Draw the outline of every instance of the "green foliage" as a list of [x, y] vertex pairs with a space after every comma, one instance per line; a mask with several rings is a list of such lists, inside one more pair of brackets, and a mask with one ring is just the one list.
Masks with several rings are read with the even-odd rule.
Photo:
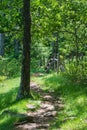
[[[72, 66], [71, 68], [73, 69], [67, 69], [74, 72], [71, 73], [74, 73], [77, 69], [80, 71], [77, 75], [79, 74], [84, 75], [80, 77], [86, 76], [86, 71], [85, 71], [87, 67], [87, 60], [87, 56], [86, 58], [87, 53], [86, 48], [87, 48], [86, 43], [87, 45], [87, 25], [86, 27], [87, 19], [86, 15], [87, 13], [87, 1], [85, 0], [75, 0], [71, 1], [67, 0], [68, 1], [60, 0], [62, 1], [50, 0], [43, 1], [37, 0], [35, 1], [31, 1], [31, 14], [32, 22], [31, 33], [32, 37], [31, 58], [31, 69], [39, 68], [41, 63], [43, 66], [44, 66], [41, 60], [44, 57], [46, 59], [46, 63], [49, 57], [50, 53], [54, 53], [52, 51], [52, 42], [54, 45], [55, 40], [56, 40], [54, 36], [55, 32], [58, 36], [58, 50], [59, 48], [58, 54], [60, 58], [60, 60], [62, 56], [62, 62], [64, 62], [67, 60], [71, 60], [74, 56], [75, 61], [70, 61], [77, 64], [78, 60], [79, 62], [80, 60], [79, 65], [73, 67], [76, 67], [76, 70], [74, 70]], [[22, 29], [23, 22], [22, 19], [22, 8], [23, 4], [21, 0], [17, 1], [15, 0], [12, 2], [5, 0], [0, 3], [0, 18], [1, 22], [0, 27], [0, 32], [6, 32], [5, 35], [6, 36], [5, 53], [6, 56], [9, 57], [9, 55], [14, 55], [14, 39], [16, 39], [20, 41], [21, 44], [23, 33], [21, 29]], [[12, 72], [17, 68], [14, 66], [15, 69], [12, 70], [11, 66], [9, 66], [13, 63], [9, 63], [8, 67], [9, 67], [8, 73], [10, 72], [12, 76], [16, 72]], [[83, 61], [84, 62], [83, 67], [84, 65], [84, 70], [81, 70], [80, 63], [81, 65]], [[84, 54], [83, 58], [79, 60], [79, 54], [82, 55]], [[71, 62], [70, 65], [66, 64], [68, 65], [66, 66], [71, 66]]]
[[5, 0], [4, 0], [0, 2], [0, 15], [1, 13], [0, 18], [1, 23], [0, 26], [0, 31], [5, 32], [5, 31], [10, 32], [10, 30], [15, 30], [21, 26], [21, 15], [22, 17], [21, 13], [20, 8], [22, 8], [22, 1], [15, 1], [15, 0], [12, 2]]
[[0, 60], [0, 75], [5, 75], [5, 70], [7, 62], [2, 60]]
[[7, 76], [11, 77], [16, 76], [18, 76], [20, 73], [20, 64], [16, 59], [12, 59], [9, 63], [8, 61], [7, 68], [8, 68], [7, 71]]
[[[78, 66], [74, 63], [76, 62], [72, 63], [74, 62], [71, 63], [66, 65], [66, 71], [62, 74], [64, 75], [74, 82], [77, 83], [82, 83], [83, 81], [84, 84], [87, 83], [87, 71], [85, 67], [83, 66], [86, 65], [83, 61], [83, 64], [79, 64]], [[84, 68], [83, 69], [83, 67], [84, 67]]]
[[20, 73], [20, 64], [18, 60], [16, 59], [8, 60], [10, 59], [4, 59], [0, 60], [0, 74], [1, 76], [12, 77], [18, 76]]
[[0, 82], [6, 79], [6, 77], [4, 76], [0, 76]]

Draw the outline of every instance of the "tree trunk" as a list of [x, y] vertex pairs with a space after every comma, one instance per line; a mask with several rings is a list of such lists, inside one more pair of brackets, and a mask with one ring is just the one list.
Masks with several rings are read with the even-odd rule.
[[17, 60], [19, 57], [19, 49], [20, 45], [18, 40], [15, 39], [14, 42], [14, 56]]
[[4, 34], [0, 33], [0, 56], [4, 56]]
[[22, 64], [21, 79], [20, 88], [18, 93], [17, 100], [30, 97], [30, 52], [31, 38], [31, 24], [30, 9], [30, 0], [23, 0], [23, 16], [24, 28], [24, 32], [23, 36], [24, 34], [23, 41], [23, 57]]

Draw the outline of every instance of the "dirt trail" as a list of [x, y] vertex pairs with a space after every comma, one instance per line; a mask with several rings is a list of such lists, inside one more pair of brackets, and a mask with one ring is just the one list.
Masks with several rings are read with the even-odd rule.
[[[38, 85], [32, 82], [31, 85], [31, 89], [35, 92], [40, 94], [42, 100], [40, 106], [40, 108], [38, 110], [29, 112], [27, 114], [27, 120], [25, 119], [24, 121], [20, 122], [19, 121], [17, 125], [16, 123], [16, 130], [50, 130], [50, 122], [54, 120], [56, 116], [57, 112], [58, 110], [59, 112], [59, 109], [63, 108], [63, 106], [61, 98], [56, 98], [53, 96], [53, 92], [49, 92], [47, 93], [42, 90]], [[28, 108], [33, 110], [34, 108], [34, 106], [29, 104], [27, 104], [27, 106]]]

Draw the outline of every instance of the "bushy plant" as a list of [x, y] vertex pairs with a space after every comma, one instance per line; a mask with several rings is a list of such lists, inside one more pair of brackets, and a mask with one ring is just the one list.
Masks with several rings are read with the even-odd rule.
[[20, 74], [20, 62], [16, 59], [15, 58], [8, 60], [9, 59], [4, 59], [0, 60], [0, 74], [1, 76], [14, 77]]
[[67, 79], [69, 79], [75, 82], [87, 82], [87, 71], [86, 67], [87, 69], [86, 64], [87, 63], [83, 64], [79, 64], [78, 66], [76, 65], [72, 62], [73, 63], [71, 63], [67, 65], [66, 66], [66, 70], [64, 74], [65, 75], [69, 78]]
[[6, 68], [7, 64], [7, 60], [1, 59], [0, 60], [0, 75], [3, 76], [3, 75], [6, 76], [6, 70], [7, 66]]
[[20, 72], [20, 63], [15, 59], [11, 60], [9, 63], [8, 61], [7, 68], [7, 76], [9, 77], [13, 77], [17, 76]]

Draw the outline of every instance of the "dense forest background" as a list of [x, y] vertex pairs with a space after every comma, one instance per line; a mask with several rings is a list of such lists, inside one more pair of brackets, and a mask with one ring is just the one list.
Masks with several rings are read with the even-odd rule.
[[[61, 118], [57, 121], [55, 125], [58, 129], [58, 125], [62, 127], [61, 122], [62, 118], [64, 118], [63, 113], [69, 113], [71, 117], [75, 117], [75, 110], [77, 110], [77, 106], [74, 108], [70, 106], [77, 104], [73, 100], [77, 94], [79, 97], [81, 93], [82, 95], [81, 100], [80, 100], [82, 107], [78, 106], [80, 112], [83, 106], [84, 110], [84, 114], [78, 113], [82, 116], [76, 120], [77, 124], [73, 125], [71, 130], [79, 130], [80, 130], [78, 123], [83, 118], [87, 123], [86, 109], [87, 79], [87, 1], [85, 0], [34, 0], [31, 1], [27, 15], [25, 10], [24, 14], [24, 9], [26, 10], [26, 6], [25, 8], [22, 0], [12, 0], [14, 1], [6, 0], [1, 0], [0, 3], [0, 83], [1, 95], [4, 84], [4, 82], [8, 82], [8, 80], [13, 80], [13, 85], [17, 80], [17, 85], [19, 86], [19, 78], [21, 75], [21, 80], [25, 79], [20, 86], [24, 92], [25, 95], [29, 96], [27, 92], [28, 92], [28, 87], [26, 87], [30, 82], [30, 77], [31, 75], [31, 80], [35, 81], [43, 86], [47, 86], [46, 91], [54, 89], [55, 93], [54, 94], [56, 97], [62, 94], [64, 99], [63, 101], [66, 105], [66, 106], [62, 114], [57, 115]], [[81, 125], [82, 130], [87, 130], [87, 126], [82, 122], [83, 127]], [[23, 77], [23, 66], [25, 65], [26, 76]], [[70, 130], [67, 126], [68, 126], [70, 122], [66, 124], [63, 130]], [[19, 87], [15, 90], [16, 94], [14, 100], [16, 100], [18, 91]], [[1, 114], [7, 106], [2, 105]], [[34, 77], [32, 76], [40, 75], [40, 72], [42, 77]], [[35, 98], [36, 101], [38, 96], [32, 94]], [[70, 109], [75, 109], [70, 113], [67, 112], [71, 110]], [[26, 43], [29, 41], [30, 43], [28, 47]], [[3, 126], [1, 126], [1, 130], [4, 130]], [[61, 87], [59, 89], [58, 87], [59, 83]], [[51, 130], [57, 130], [52, 127]], [[24, 30], [26, 30], [26, 34], [24, 34]], [[24, 47], [24, 40], [25, 41], [25, 50]], [[29, 87], [29, 95], [30, 93], [30, 85]], [[4, 95], [9, 98], [8, 95], [2, 94]], [[11, 104], [13, 101], [7, 102]], [[73, 96], [70, 98], [70, 93]], [[1, 99], [1, 104], [4, 103]], [[24, 56], [25, 58], [24, 63], [23, 60]], [[59, 92], [57, 94], [57, 87]], [[79, 128], [75, 128], [76, 125]], [[12, 94], [15, 92], [13, 90]], [[84, 102], [82, 105], [82, 100]], [[26, 88], [26, 91], [23, 89]], [[7, 129], [10, 130], [10, 127]], [[30, 15], [30, 17], [27, 16]], [[26, 53], [26, 55], [23, 54]], [[72, 125], [72, 120], [71, 123]], [[6, 100], [5, 103], [6, 104]]]
[[[76, 1], [55, 1], [57, 0], [51, 1], [42, 1], [36, 0], [38, 1], [32, 1], [31, 4], [31, 10], [32, 26], [31, 30], [32, 34], [31, 57], [31, 71], [40, 68], [45, 68], [45, 71], [48, 72], [51, 70], [56, 71], [58, 72], [63, 71], [69, 74], [70, 75], [74, 75], [75, 78], [78, 78], [84, 80], [85, 77], [86, 79], [87, 67], [87, 20], [86, 16], [87, 12], [86, 1], [82, 0], [83, 1], [74, 0]], [[0, 27], [0, 53], [1, 57], [0, 64], [4, 64], [0, 68], [0, 75], [3, 75], [9, 77], [16, 75], [20, 70], [20, 66], [22, 51], [22, 38], [23, 32], [22, 27], [23, 29], [22, 12], [22, 1], [17, 1], [11, 2], [6, 0], [1, 2], [0, 7], [0, 18], [1, 22]]]

